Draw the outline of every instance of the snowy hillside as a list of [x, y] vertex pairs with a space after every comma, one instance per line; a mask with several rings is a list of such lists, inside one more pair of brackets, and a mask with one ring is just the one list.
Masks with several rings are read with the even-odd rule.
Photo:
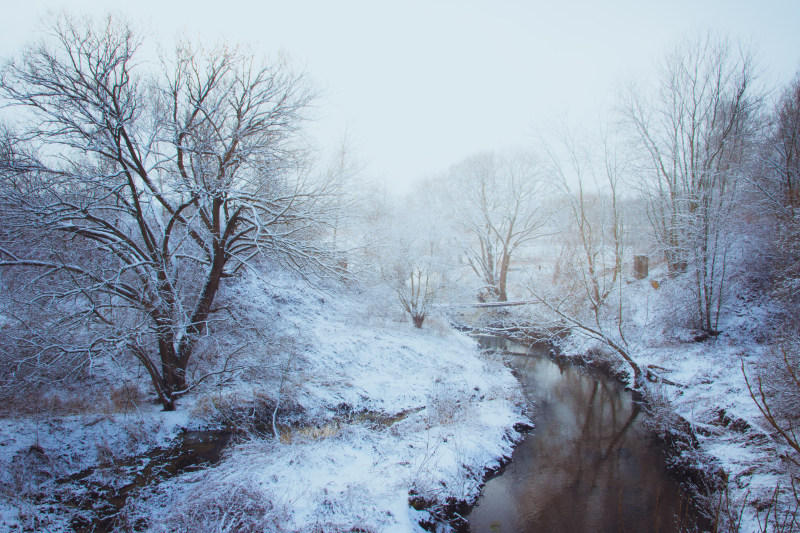
[[[69, 529], [76, 511], [57, 502], [69, 500], [77, 485], [58, 481], [95, 463], [138, 454], [149, 446], [164, 443], [181, 428], [211, 427], [234, 419], [243, 431], [215, 466], [184, 473], [134, 490], [117, 518], [117, 525], [146, 524], [154, 531], [236, 530], [331, 531], [358, 529], [368, 531], [415, 531], [447, 502], [475, 499], [485, 470], [499, 465], [518, 436], [513, 425], [524, 421], [518, 383], [498, 359], [479, 354], [476, 342], [445, 327], [419, 330], [392, 320], [388, 306], [361, 303], [367, 296], [342, 289], [320, 290], [283, 273], [269, 281], [252, 279], [235, 289], [249, 296], [251, 316], [266, 320], [262, 329], [273, 333], [274, 345], [251, 351], [235, 363], [240, 370], [222, 387], [209, 386], [180, 402], [178, 413], [163, 413], [154, 405], [141, 406], [135, 414], [110, 413], [51, 418], [45, 415], [3, 421], [1, 450], [5, 485], [13, 490], [3, 492], [3, 525], [11, 529], [45, 527], [51, 530]], [[129, 479], [112, 468], [99, 469], [83, 479], [83, 485], [99, 480], [119, 488]], [[254, 420], [275, 417], [276, 427], [258, 430], [256, 423], [248, 426], [241, 414], [249, 408]], [[37, 484], [25, 480], [30, 470], [37, 470]], [[56, 498], [44, 496], [54, 490]]]

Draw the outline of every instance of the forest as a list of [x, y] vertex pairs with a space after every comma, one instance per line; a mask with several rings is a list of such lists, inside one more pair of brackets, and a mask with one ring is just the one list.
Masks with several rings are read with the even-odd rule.
[[590, 127], [562, 121], [537, 128], [535, 139], [516, 149], [482, 151], [414, 183], [408, 194], [393, 194], [366, 177], [352, 148], [344, 144], [323, 158], [306, 133], [319, 97], [309, 76], [283, 55], [263, 58], [234, 43], [212, 47], [186, 40], [152, 58], [147, 37], [122, 19], [59, 16], [28, 46], [0, 67], [0, 520], [9, 531], [469, 531], [457, 505], [474, 505], [488, 472], [499, 469], [538, 420], [501, 352], [478, 348], [476, 335], [547, 346], [552, 355], [619, 380], [635, 394], [652, 430], [669, 448], [669, 463], [691, 495], [693, 511], [714, 531], [800, 531], [800, 323], [800, 75], [785, 88], [766, 85], [757, 51], [723, 35], [707, 33], [684, 39], [655, 62], [657, 78], [626, 83], [612, 109]]

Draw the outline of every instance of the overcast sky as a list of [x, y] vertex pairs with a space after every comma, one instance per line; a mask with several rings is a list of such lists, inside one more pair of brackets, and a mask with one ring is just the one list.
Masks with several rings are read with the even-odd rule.
[[443, 171], [452, 164], [478, 151], [519, 147], [534, 143], [535, 129], [556, 118], [580, 119], [612, 105], [618, 88], [626, 79], [648, 77], [657, 61], [683, 37], [711, 30], [757, 45], [767, 84], [785, 84], [800, 67], [800, 1], [794, 0], [668, 0], [542, 1], [488, 0], [386, 2], [378, 0], [187, 1], [139, 0], [132, 2], [3, 0], [0, 28], [0, 57], [9, 58], [36, 34], [40, 17], [50, 9], [66, 8], [77, 13], [119, 13], [145, 26], [165, 44], [181, 33], [213, 43], [223, 40], [248, 43], [265, 52], [287, 51], [295, 64], [305, 68], [323, 95], [314, 132], [320, 142], [331, 147], [346, 133], [369, 178], [386, 181], [394, 188], [403, 189], [413, 180]]

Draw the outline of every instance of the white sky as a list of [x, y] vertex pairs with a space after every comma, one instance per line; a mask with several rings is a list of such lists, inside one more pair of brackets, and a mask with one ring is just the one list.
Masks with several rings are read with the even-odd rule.
[[39, 28], [39, 18], [49, 9], [67, 8], [77, 13], [123, 13], [135, 22], [144, 23], [165, 45], [180, 32], [213, 43], [221, 41], [248, 43], [267, 53], [284, 49], [297, 65], [305, 68], [324, 95], [314, 133], [324, 145], [335, 146], [346, 132], [357, 157], [365, 164], [365, 174], [403, 191], [415, 179], [439, 172], [475, 152], [533, 144], [536, 127], [557, 117], [582, 118], [614, 103], [617, 88], [627, 79], [648, 76], [656, 62], [682, 37], [711, 29], [757, 45], [767, 84], [785, 84], [800, 67], [800, 0], [667, 0], [543, 1], [533, 0], [408, 0], [404, 1], [358, 0], [203, 1], [139, 0], [124, 3], [96, 0], [51, 1], [4, 0], [0, 12], [0, 57], [7, 58], [17, 53]]

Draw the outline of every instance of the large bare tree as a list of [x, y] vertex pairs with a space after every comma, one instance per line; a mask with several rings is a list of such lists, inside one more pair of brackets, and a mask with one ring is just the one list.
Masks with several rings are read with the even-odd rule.
[[648, 201], [648, 215], [672, 273], [692, 271], [698, 323], [701, 328], [711, 333], [716, 331], [724, 295], [727, 256], [731, 243], [728, 230], [736, 205], [741, 180], [751, 160], [759, 124], [757, 118], [762, 100], [756, 93], [753, 59], [747, 51], [724, 40], [708, 35], [693, 41], [687, 41], [666, 58], [661, 70], [657, 87], [649, 93], [631, 91], [626, 106], [626, 116], [648, 161], [641, 173], [641, 184]]
[[175, 400], [192, 388], [186, 372], [194, 351], [218, 313], [214, 306], [222, 281], [265, 256], [298, 268], [327, 267], [329, 251], [318, 244], [327, 222], [324, 216], [329, 190], [326, 183], [312, 180], [299, 134], [312, 95], [302, 75], [296, 74], [283, 62], [265, 63], [235, 48], [203, 49], [181, 44], [154, 74], [137, 54], [141, 42], [129, 26], [109, 18], [101, 23], [60, 17], [52, 26], [49, 35], [26, 50], [20, 61], [4, 66], [0, 86], [5, 103], [17, 108], [15, 133], [7, 132], [2, 162], [0, 267], [6, 279], [19, 280], [33, 300], [66, 309], [82, 329], [82, 343], [34, 341], [36, 326], [28, 314], [26, 348], [16, 363], [20, 369], [72, 353], [76, 364], [102, 352], [130, 352], [145, 368], [165, 410], [175, 409]]
[[543, 184], [538, 166], [531, 155], [522, 153], [506, 156], [488, 153], [471, 157], [450, 169], [449, 194], [455, 214], [455, 219], [465, 236], [463, 248], [469, 265], [482, 284], [481, 291], [482, 298], [502, 302], [507, 301], [508, 278], [512, 263], [519, 250], [540, 236], [547, 219], [547, 213], [542, 202]]

